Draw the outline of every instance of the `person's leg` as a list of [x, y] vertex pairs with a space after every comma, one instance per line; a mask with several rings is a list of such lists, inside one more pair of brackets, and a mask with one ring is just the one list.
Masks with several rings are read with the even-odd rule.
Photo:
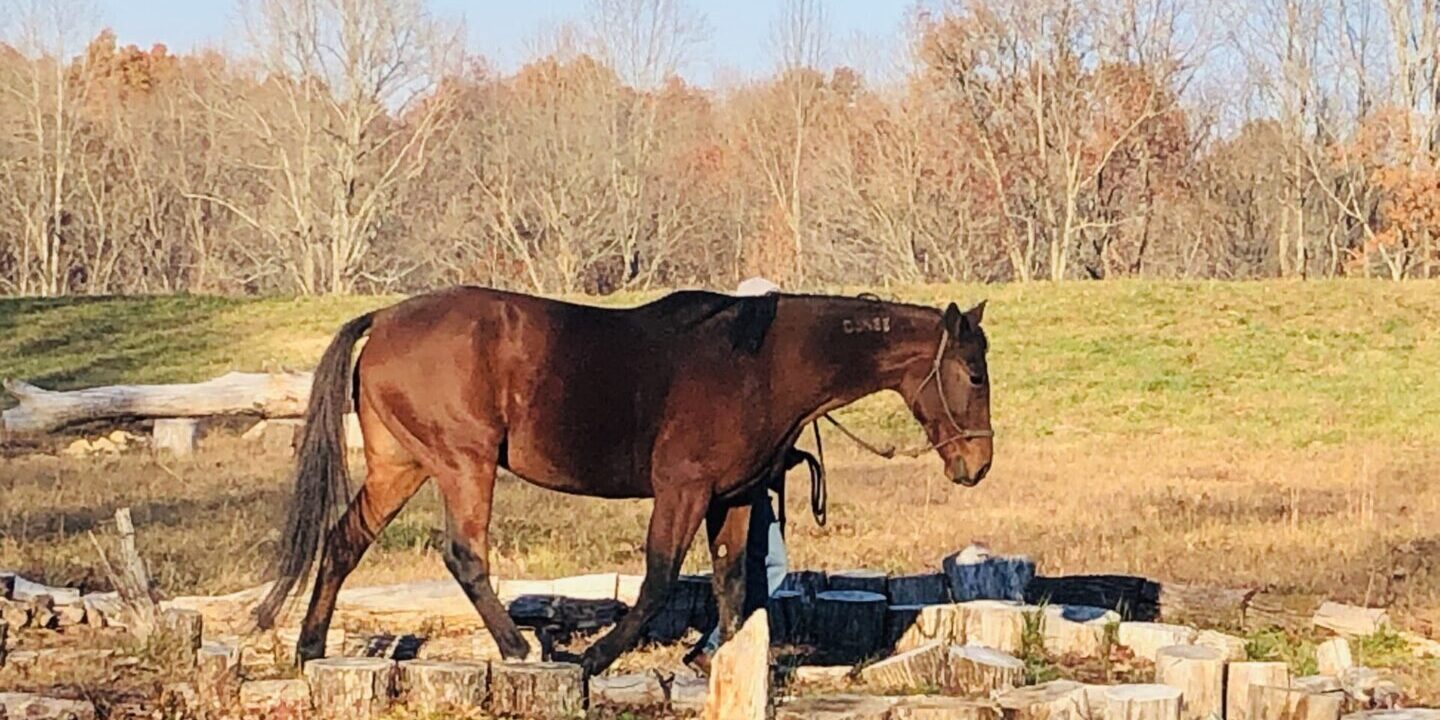
[[768, 540], [768, 551], [765, 556], [765, 574], [767, 581], [767, 596], [773, 596], [780, 588], [788, 573], [788, 554], [784, 539], [782, 526], [772, 513], [767, 532]]

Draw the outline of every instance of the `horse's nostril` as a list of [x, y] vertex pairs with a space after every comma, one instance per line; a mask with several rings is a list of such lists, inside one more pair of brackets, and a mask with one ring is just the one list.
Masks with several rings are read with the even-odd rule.
[[991, 462], [986, 462], [978, 471], [975, 477], [975, 481], [978, 482], [984, 478], [988, 473], [991, 467]]

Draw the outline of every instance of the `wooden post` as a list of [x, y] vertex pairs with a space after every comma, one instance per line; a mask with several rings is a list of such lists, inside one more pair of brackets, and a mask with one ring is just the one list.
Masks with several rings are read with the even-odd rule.
[[1316, 647], [1316, 658], [1320, 675], [1338, 676], [1344, 671], [1354, 666], [1353, 656], [1348, 640], [1341, 637], [1325, 640]]
[[399, 664], [399, 695], [408, 706], [423, 713], [437, 713], [454, 712], [462, 714], [477, 711], [483, 706], [489, 692], [489, 664], [482, 662], [425, 660], [410, 660]]
[[1163, 685], [1142, 685], [1122, 685], [1109, 688], [1105, 694], [1106, 701], [1105, 716], [1106, 720], [1178, 720], [1181, 716], [1181, 690]]
[[310, 688], [312, 705], [321, 715], [341, 718], [372, 717], [384, 712], [389, 707], [394, 691], [396, 662], [381, 658], [340, 657], [315, 659], [306, 663], [303, 671]]
[[577, 664], [553, 662], [498, 662], [491, 665], [490, 691], [491, 713], [500, 716], [540, 717], [566, 717], [583, 711], [585, 698], [583, 669]]
[[949, 645], [941, 641], [934, 641], [869, 665], [860, 671], [861, 681], [883, 690], [909, 689], [942, 684], [946, 675], [949, 658]]
[[233, 707], [238, 701], [241, 683], [240, 649], [236, 646], [219, 643], [205, 643], [198, 649], [196, 657], [196, 685], [201, 701], [206, 707], [216, 709]]
[[828, 589], [832, 591], [859, 591], [886, 595], [888, 575], [884, 572], [867, 569], [852, 569], [829, 573], [828, 578]]
[[1224, 686], [1226, 659], [1223, 651], [1212, 647], [1196, 645], [1179, 645], [1160, 648], [1157, 654], [1154, 682], [1181, 690], [1183, 695], [1182, 720], [1207, 720], [1213, 717], [1220, 717], [1224, 708]]
[[1270, 720], [1266, 718], [1252, 718], [1250, 714], [1252, 686], [1264, 686], [1289, 687], [1289, 668], [1284, 662], [1235, 662], [1228, 665], [1225, 710], [1225, 720]]
[[1152, 662], [1156, 661], [1159, 649], [1168, 646], [1193, 644], [1197, 631], [1189, 627], [1170, 624], [1147, 622], [1123, 622], [1119, 625], [1118, 636], [1119, 644], [1130, 649], [1138, 657]]
[[1042, 633], [1046, 652], [1059, 657], [1068, 656], [1085, 658], [1099, 656], [1103, 647], [1106, 626], [1120, 623], [1121, 617], [1117, 612], [1096, 607], [1065, 605], [1049, 605], [1044, 607], [1043, 626]]
[[157, 626], [157, 630], [150, 640], [150, 645], [158, 650], [178, 667], [193, 667], [197, 661], [197, 653], [201, 646], [203, 635], [203, 622], [201, 614], [196, 611], [171, 608], [161, 612]]
[[1024, 663], [1018, 659], [1001, 651], [979, 646], [952, 646], [948, 650], [948, 665], [945, 681], [946, 689], [967, 695], [974, 694], [987, 695], [1012, 689], [1024, 683]]
[[887, 604], [884, 595], [860, 591], [826, 591], [817, 594], [812, 632], [816, 640], [818, 654], [833, 664], [855, 663], [873, 655], [882, 644]]
[[889, 577], [887, 583], [887, 592], [891, 605], [936, 605], [950, 602], [948, 581], [944, 573], [926, 573], [921, 574]]
[[1006, 720], [1085, 720], [1092, 717], [1087, 691], [1083, 684], [1067, 680], [1055, 680], [1043, 684], [1013, 689], [1002, 694], [996, 699]]
[[898, 652], [914, 649], [932, 641], [941, 641], [947, 644], [963, 644], [965, 627], [964, 616], [958, 604], [925, 606], [892, 606], [887, 609], [886, 644]]
[[768, 625], [767, 613], [758, 609], [746, 621], [737, 634], [717, 650], [712, 662], [704, 714], [705, 720], [766, 720], [768, 707], [770, 671]]
[[198, 432], [198, 420], [191, 418], [162, 418], [155, 420], [152, 432], [152, 448], [158, 451], [166, 451], [178, 456], [188, 456], [194, 454]]
[[966, 643], [992, 648], [1007, 653], [1015, 654], [1022, 651], [1025, 626], [1025, 616], [1027, 612], [1040, 613], [1040, 607], [1023, 605], [1014, 602], [995, 600], [978, 600], [959, 604], [964, 620], [964, 637]]
[[1343, 693], [1316, 694], [1284, 687], [1257, 685], [1251, 688], [1250, 697], [1249, 716], [1257, 720], [1340, 720]]
[[809, 641], [807, 606], [803, 594], [798, 591], [777, 590], [767, 601], [767, 611], [770, 623], [770, 636], [772, 644], [801, 644]]

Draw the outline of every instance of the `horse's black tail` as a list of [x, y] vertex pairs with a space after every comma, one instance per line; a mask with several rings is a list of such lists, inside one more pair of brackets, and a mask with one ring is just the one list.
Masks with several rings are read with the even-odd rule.
[[344, 419], [351, 390], [351, 366], [354, 347], [371, 328], [374, 313], [367, 313], [348, 322], [342, 327], [325, 351], [314, 374], [295, 474], [295, 490], [281, 538], [282, 550], [274, 569], [274, 584], [254, 612], [255, 621], [262, 630], [270, 628], [297, 582], [308, 573], [319, 548], [322, 532], [333, 522], [335, 509], [349, 499], [350, 490], [344, 433]]

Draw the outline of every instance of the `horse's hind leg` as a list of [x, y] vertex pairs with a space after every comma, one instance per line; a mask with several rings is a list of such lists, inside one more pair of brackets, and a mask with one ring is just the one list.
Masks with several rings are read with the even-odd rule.
[[326, 535], [323, 544], [323, 553], [309, 606], [301, 628], [297, 649], [297, 660], [301, 663], [324, 656], [326, 637], [340, 587], [347, 576], [356, 566], [372, 542], [422, 484], [426, 476], [418, 462], [398, 444], [394, 437], [362, 403], [361, 422], [364, 434], [367, 471], [364, 483], [339, 520]]
[[448, 540], [444, 555], [445, 563], [490, 630], [503, 656], [508, 659], [524, 658], [529, 652], [529, 646], [489, 583], [488, 531], [491, 517], [496, 471], [496, 453], [471, 451], [436, 478], [444, 500], [447, 517]]

